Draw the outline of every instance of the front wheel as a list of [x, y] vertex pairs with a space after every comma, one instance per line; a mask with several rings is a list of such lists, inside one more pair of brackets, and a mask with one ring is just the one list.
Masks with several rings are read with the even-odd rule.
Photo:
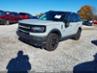
[[48, 35], [46, 42], [47, 42], [45, 46], [45, 49], [49, 51], [52, 51], [56, 49], [58, 45], [59, 41], [59, 36], [57, 34], [53, 33], [52, 33]]

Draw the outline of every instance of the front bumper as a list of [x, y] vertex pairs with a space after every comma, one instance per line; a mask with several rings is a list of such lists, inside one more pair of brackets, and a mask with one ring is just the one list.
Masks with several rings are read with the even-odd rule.
[[46, 37], [43, 37], [33, 36], [27, 33], [23, 32], [19, 30], [18, 29], [17, 34], [19, 37], [25, 39], [23, 40], [28, 40], [28, 42], [32, 42], [30, 43], [36, 46], [39, 46], [44, 47], [46, 43]]

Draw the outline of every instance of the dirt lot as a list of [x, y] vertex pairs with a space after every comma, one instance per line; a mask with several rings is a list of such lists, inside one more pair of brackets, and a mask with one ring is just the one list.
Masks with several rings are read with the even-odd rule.
[[29, 61], [31, 65], [31, 71], [42, 72], [58, 72], [63, 71], [72, 72], [74, 67], [79, 64], [82, 63], [86, 62], [91, 61], [94, 59], [93, 54], [94, 56], [97, 52], [97, 46], [91, 43], [91, 41], [96, 40], [97, 40], [97, 29], [89, 30], [83, 30], [81, 37], [79, 41], [72, 40], [70, 39], [60, 42], [58, 48], [54, 51], [50, 52], [43, 49], [32, 47], [34, 46], [29, 45], [18, 40], [18, 38], [16, 34], [17, 26], [17, 24], [12, 25], [0, 26], [0, 71], [7, 71], [7, 69], [6, 68], [10, 60], [16, 57], [18, 52], [18, 51], [22, 50], [24, 53], [25, 54], [29, 56]]

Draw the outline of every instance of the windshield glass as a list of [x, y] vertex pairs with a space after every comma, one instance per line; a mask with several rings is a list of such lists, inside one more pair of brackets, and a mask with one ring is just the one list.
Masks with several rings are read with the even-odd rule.
[[47, 18], [46, 14], [43, 14], [42, 17], [41, 15], [39, 19], [42, 20], [47, 20]]
[[45, 13], [41, 16], [39, 18], [40, 20], [44, 20], [57, 21], [63, 21], [64, 15], [64, 13], [62, 12], [58, 12], [50, 11], [46, 13]]

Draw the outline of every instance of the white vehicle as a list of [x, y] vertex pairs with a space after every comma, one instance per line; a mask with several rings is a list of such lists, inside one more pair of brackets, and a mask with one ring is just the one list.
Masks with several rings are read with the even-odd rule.
[[26, 39], [30, 42], [31, 41], [34, 45], [39, 46], [49, 51], [51, 51], [57, 48], [59, 41], [63, 40], [63, 39], [68, 37], [77, 40], [80, 38], [81, 32], [82, 28], [81, 30], [82, 21], [80, 21], [80, 17], [75, 13], [70, 12], [54, 11], [49, 11], [47, 12], [41, 16], [40, 17], [39, 19], [31, 19], [19, 21], [19, 25], [18, 28], [17, 33], [19, 37], [24, 39], [25, 41]]

